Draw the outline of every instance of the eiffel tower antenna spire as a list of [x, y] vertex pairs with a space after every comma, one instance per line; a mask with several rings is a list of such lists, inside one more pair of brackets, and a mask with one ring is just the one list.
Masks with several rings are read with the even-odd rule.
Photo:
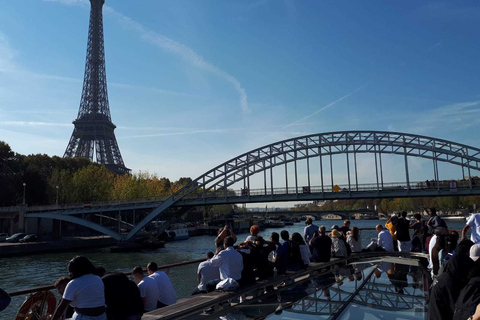
[[64, 157], [81, 157], [89, 159], [93, 161], [94, 152], [96, 156], [96, 162], [105, 165], [106, 168], [118, 174], [124, 174], [130, 171], [124, 164], [114, 133], [115, 126], [111, 120], [107, 88], [104, 45], [103, 22], [102, 10], [105, 0], [90, 0], [91, 5], [88, 40], [86, 61], [82, 95], [77, 119], [73, 123], [75, 127], [65, 152]]

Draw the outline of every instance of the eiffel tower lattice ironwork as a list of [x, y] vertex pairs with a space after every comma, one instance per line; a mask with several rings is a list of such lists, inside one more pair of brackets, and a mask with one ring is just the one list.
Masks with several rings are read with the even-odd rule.
[[81, 157], [93, 160], [94, 152], [96, 155], [96, 162], [105, 165], [106, 168], [118, 174], [124, 174], [130, 171], [124, 164], [114, 133], [115, 126], [111, 120], [108, 97], [107, 88], [104, 45], [103, 22], [102, 10], [105, 0], [90, 0], [91, 5], [88, 40], [87, 53], [82, 95], [77, 119], [73, 123], [75, 127], [64, 155], [64, 157]]

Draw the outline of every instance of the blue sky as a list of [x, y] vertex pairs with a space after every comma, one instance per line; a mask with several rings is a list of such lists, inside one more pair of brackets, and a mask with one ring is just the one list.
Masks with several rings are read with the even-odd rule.
[[[117, 125], [116, 136], [126, 165], [136, 171], [149, 171], [174, 180], [184, 176], [194, 177], [227, 160], [257, 147], [287, 138], [313, 133], [346, 130], [389, 130], [433, 136], [480, 147], [479, 129], [480, 117], [479, 59], [480, 45], [480, 3], [476, 1], [286, 1], [275, 0], [241, 1], [235, 0], [213, 1], [107, 0], [104, 10], [105, 47], [108, 87], [112, 120]], [[26, 154], [39, 153], [62, 156], [73, 129], [72, 122], [77, 115], [82, 87], [87, 39], [89, 11], [88, 0], [0, 0], [0, 140], [5, 140], [15, 151]], [[420, 174], [427, 169], [420, 163], [412, 171]], [[390, 180], [402, 179], [393, 169]]]

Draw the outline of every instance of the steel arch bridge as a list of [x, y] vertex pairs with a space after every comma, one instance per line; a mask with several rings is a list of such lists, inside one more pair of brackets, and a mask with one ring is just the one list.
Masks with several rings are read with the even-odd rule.
[[[469, 195], [480, 194], [480, 189], [475, 185], [471, 174], [472, 170], [480, 171], [480, 149], [446, 140], [404, 133], [380, 131], [342, 131], [308, 135], [281, 141], [258, 148], [231, 159], [208, 171], [162, 202], [155, 208], [126, 235], [115, 235], [116, 239], [128, 240], [164, 211], [170, 208], [218, 204], [313, 200], [373, 198], [381, 198], [452, 195], [448, 181], [440, 181], [438, 163], [447, 163], [458, 166], [463, 174], [457, 182], [455, 195]], [[397, 155], [404, 159], [405, 182], [384, 182], [382, 155]], [[432, 161], [432, 182], [412, 182], [410, 178], [408, 160], [412, 157], [427, 159]], [[357, 154], [374, 154], [375, 184], [359, 184], [357, 165]], [[347, 184], [341, 185], [335, 184], [334, 170], [331, 158], [336, 155], [345, 155]], [[307, 182], [303, 184], [299, 183], [298, 166], [300, 161], [306, 161]], [[284, 167], [285, 173], [281, 177], [285, 186], [280, 188], [274, 187], [277, 180], [274, 173], [275, 167]], [[318, 159], [319, 176], [314, 179], [311, 174], [311, 159]], [[251, 180], [255, 177], [263, 181], [263, 188], [252, 189]], [[236, 184], [242, 184], [243, 188], [239, 191], [230, 190]], [[293, 172], [289, 176], [289, 166], [293, 165]], [[324, 171], [328, 167], [330, 171], [328, 175]]]

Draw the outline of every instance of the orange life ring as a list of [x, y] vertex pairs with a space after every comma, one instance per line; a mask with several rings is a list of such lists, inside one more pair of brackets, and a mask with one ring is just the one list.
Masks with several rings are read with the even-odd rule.
[[33, 294], [28, 297], [20, 307], [17, 313], [15, 320], [39, 320], [50, 319], [54, 312], [56, 307], [56, 300], [55, 296], [52, 292], [48, 291], [41, 291]]

